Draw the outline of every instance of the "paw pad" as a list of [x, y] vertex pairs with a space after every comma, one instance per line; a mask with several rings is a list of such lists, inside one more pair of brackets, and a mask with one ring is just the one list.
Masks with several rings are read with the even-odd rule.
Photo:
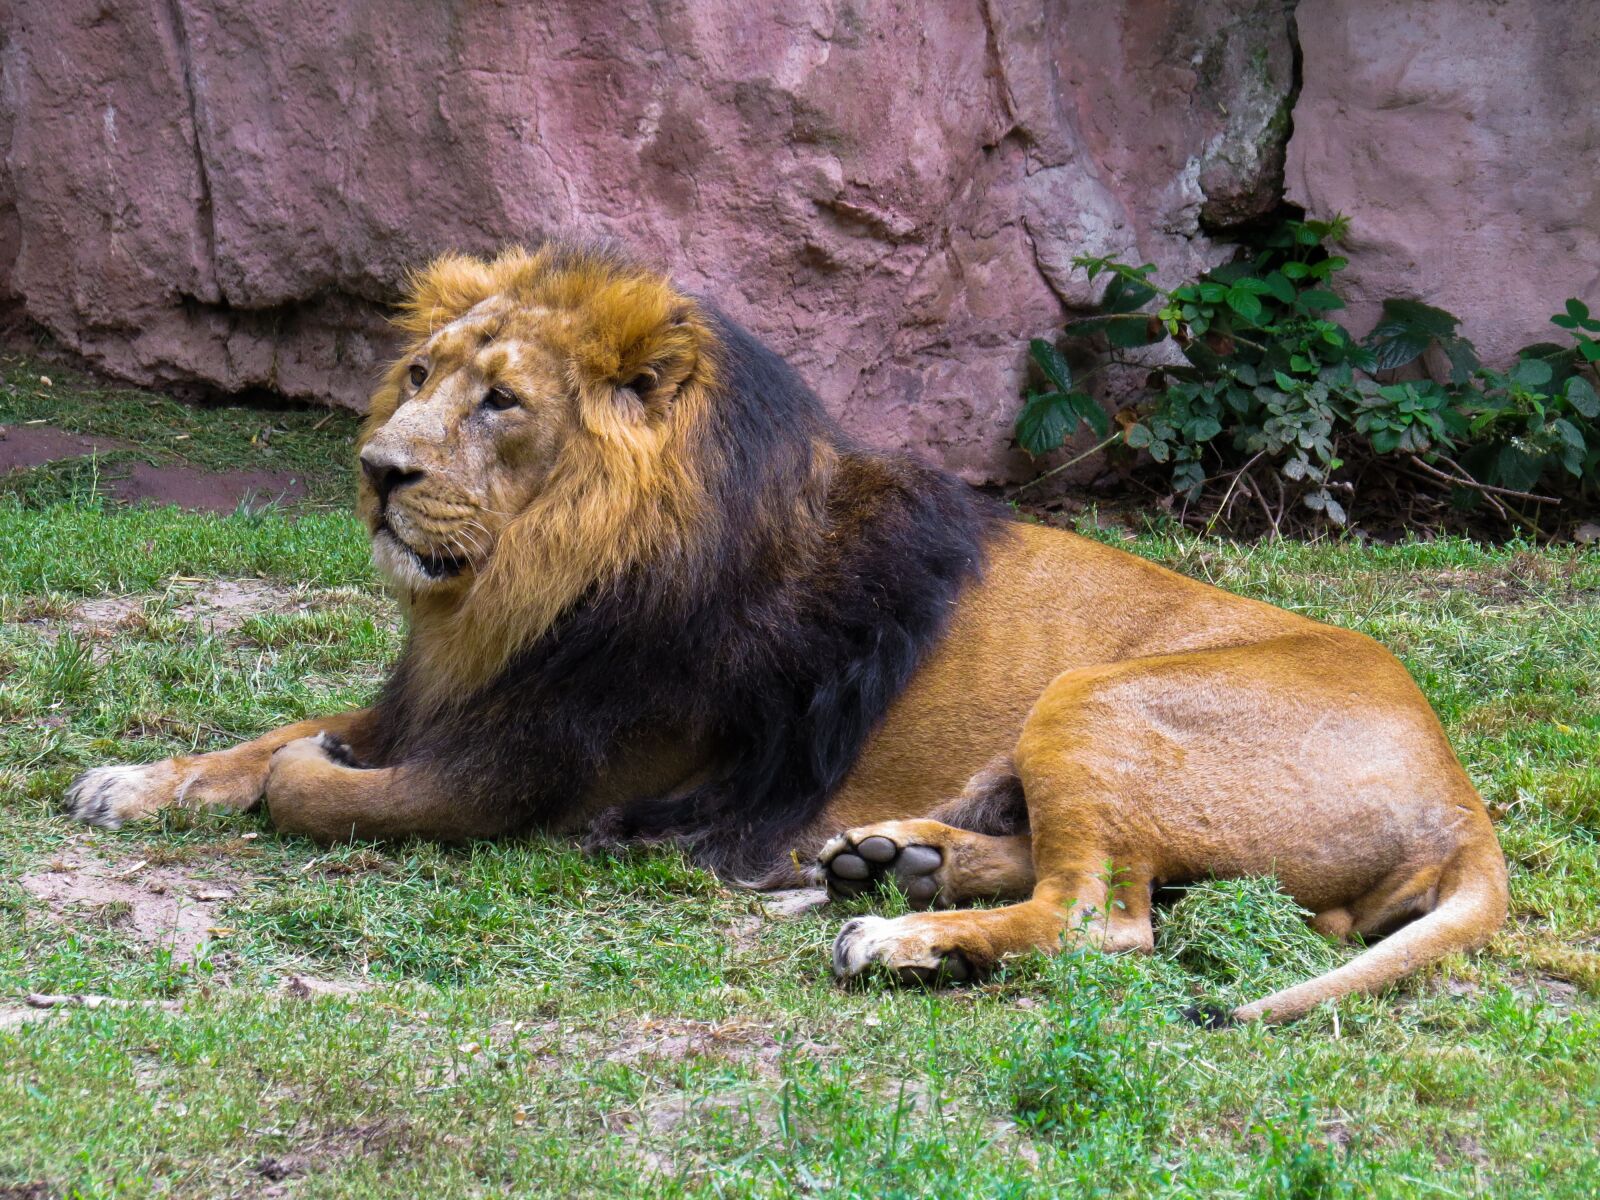
[[933, 846], [915, 843], [902, 846], [884, 835], [870, 835], [853, 844], [847, 834], [830, 842], [819, 857], [825, 883], [834, 898], [853, 898], [880, 887], [891, 877], [913, 907], [921, 909], [932, 907], [939, 898], [941, 886], [935, 874], [943, 864], [943, 854]]

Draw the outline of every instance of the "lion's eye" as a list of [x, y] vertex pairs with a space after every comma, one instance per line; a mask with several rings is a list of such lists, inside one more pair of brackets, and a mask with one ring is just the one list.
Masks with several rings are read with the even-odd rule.
[[490, 389], [483, 399], [484, 406], [497, 411], [503, 411], [516, 406], [517, 402], [515, 395], [503, 388]]
[[426, 368], [420, 364], [413, 364], [409, 370], [409, 378], [410, 382], [413, 387], [421, 387], [428, 377], [428, 372]]

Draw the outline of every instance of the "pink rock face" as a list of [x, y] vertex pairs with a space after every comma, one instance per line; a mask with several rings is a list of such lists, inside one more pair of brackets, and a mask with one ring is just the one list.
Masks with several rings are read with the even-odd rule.
[[1223, 258], [1200, 222], [1245, 220], [1277, 202], [1292, 49], [1277, 0], [1168, 0], [1114, 7], [1086, 0], [910, 4], [828, 0], [419, 5], [291, 0], [12, 0], [0, 54], [0, 294], [69, 347], [114, 373], [140, 382], [273, 391], [360, 407], [391, 340], [380, 316], [408, 270], [445, 248], [479, 251], [556, 234], [612, 237], [716, 300], [794, 361], [847, 426], [875, 444], [907, 446], [981, 481], [1032, 473], [1010, 439], [1030, 336], [1046, 333], [1092, 293], [1069, 263], [1075, 253], [1124, 253], [1160, 262], [1169, 278]]
[[[1293, 43], [1278, 0], [1160, 0], [1112, 5], [1084, 0], [962, 0], [921, 6], [824, 0], [421, 5], [400, 9], [372, 0], [8, 0], [0, 40], [0, 302], [110, 372], [143, 383], [278, 393], [359, 407], [392, 341], [381, 316], [408, 271], [444, 248], [479, 251], [553, 235], [612, 237], [719, 302], [797, 364], [847, 426], [875, 444], [908, 446], [976, 481], [1018, 479], [1037, 470], [1010, 443], [1027, 341], [1094, 297], [1072, 256], [1115, 253], [1158, 263], [1167, 282], [1227, 257], [1214, 232], [1270, 211], [1280, 198]], [[1600, 306], [1600, 181], [1595, 170], [1600, 7], [1586, 0], [1320, 0], [1297, 9], [1304, 81], [1293, 116], [1286, 195], [1316, 215], [1351, 214], [1350, 325], [1362, 332], [1384, 295], [1416, 296], [1453, 309], [1490, 359], [1550, 332], [1544, 320], [1570, 294]]]
[[1317, 0], [1296, 10], [1305, 71], [1288, 153], [1287, 198], [1320, 215], [1343, 211], [1354, 219], [1343, 288], [1353, 305], [1346, 321], [1358, 332], [1371, 326], [1385, 296], [1415, 297], [1455, 312], [1487, 361], [1505, 358], [1519, 346], [1560, 336], [1547, 320], [1570, 295], [1600, 304], [1600, 6], [1589, 0], [1456, 0], [1423, 4], [1404, 0]]

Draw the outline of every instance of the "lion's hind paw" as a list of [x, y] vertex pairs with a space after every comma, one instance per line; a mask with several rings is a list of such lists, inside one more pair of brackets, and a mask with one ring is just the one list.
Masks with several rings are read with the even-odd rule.
[[846, 831], [825, 844], [818, 856], [817, 874], [834, 898], [853, 898], [880, 887], [891, 877], [913, 908], [930, 908], [940, 900], [941, 881], [937, 874], [945, 858], [937, 847], [901, 837], [888, 836], [895, 832], [895, 822]]

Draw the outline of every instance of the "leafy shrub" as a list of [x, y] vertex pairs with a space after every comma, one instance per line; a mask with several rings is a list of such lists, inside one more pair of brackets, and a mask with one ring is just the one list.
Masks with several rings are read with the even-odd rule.
[[994, 1059], [998, 1082], [1020, 1124], [1069, 1143], [1092, 1134], [1140, 1145], [1161, 1135], [1169, 1119], [1163, 1075], [1151, 1044], [1150, 1029], [1139, 1027], [1157, 1003], [1148, 980], [1139, 973], [1138, 964], [1082, 946], [1065, 949], [1045, 966], [1050, 991], [1036, 1018], [1019, 1026]]
[[[1526, 346], [1505, 372], [1484, 368], [1453, 314], [1416, 301], [1388, 299], [1380, 323], [1361, 341], [1330, 315], [1345, 306], [1333, 285], [1347, 260], [1331, 251], [1349, 227], [1343, 219], [1287, 222], [1246, 255], [1167, 291], [1154, 282], [1154, 264], [1136, 266], [1104, 256], [1075, 259], [1091, 280], [1111, 276], [1097, 313], [1068, 323], [1061, 332], [1066, 351], [1047, 339], [1033, 339], [1029, 353], [1049, 386], [1029, 392], [1015, 425], [1018, 443], [1036, 456], [1059, 448], [1083, 423], [1102, 439], [1095, 451], [1118, 445], [1149, 454], [1185, 508], [1211, 509], [1209, 520], [1230, 516], [1239, 502], [1252, 499], [1276, 530], [1293, 502], [1339, 526], [1349, 521], [1349, 503], [1375, 463], [1392, 483], [1397, 468], [1407, 472], [1409, 485], [1444, 490], [1459, 509], [1485, 504], [1503, 520], [1536, 529], [1538, 513], [1566, 498], [1592, 502], [1600, 492], [1600, 395], [1596, 388], [1600, 322], [1576, 299], [1551, 320], [1572, 339]], [[1108, 366], [1142, 366], [1149, 371], [1149, 398], [1118, 414], [1116, 431], [1084, 385]], [[1128, 353], [1171, 340], [1184, 360], [1149, 368]], [[1434, 348], [1448, 365], [1447, 379], [1404, 378]]]
[[1319, 975], [1338, 965], [1349, 954], [1311, 929], [1306, 922], [1307, 913], [1272, 880], [1245, 878], [1209, 881], [1191, 885], [1157, 925], [1158, 951], [1186, 968], [1243, 999], [1251, 999]]

